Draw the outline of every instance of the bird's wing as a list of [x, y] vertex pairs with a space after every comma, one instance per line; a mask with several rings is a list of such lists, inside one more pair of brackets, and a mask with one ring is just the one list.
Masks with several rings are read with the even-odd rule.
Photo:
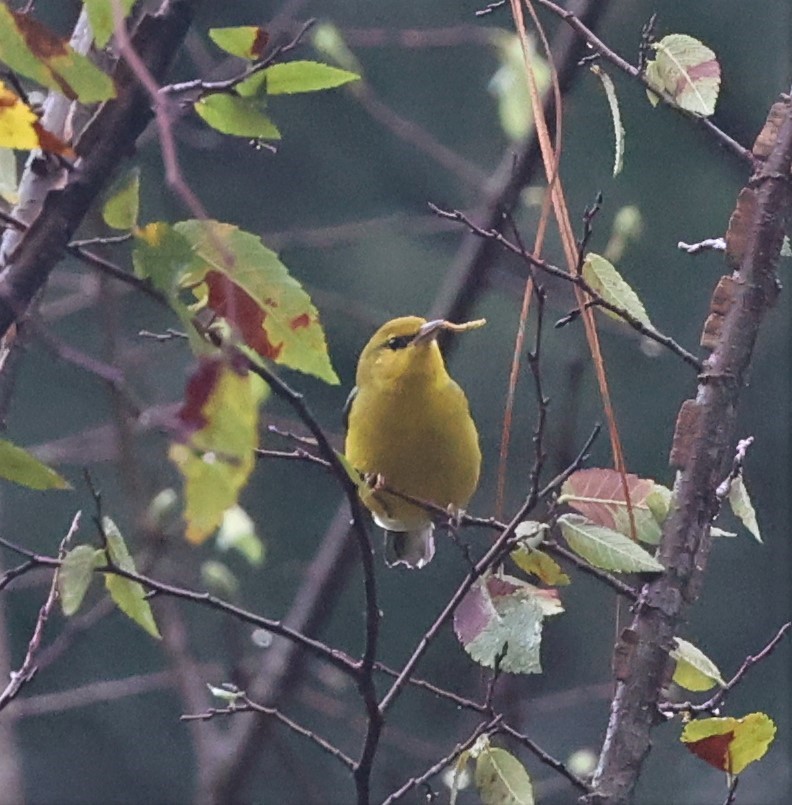
[[347, 431], [349, 423], [349, 414], [354, 401], [358, 393], [358, 387], [356, 386], [352, 388], [342, 409], [342, 419], [344, 430]]

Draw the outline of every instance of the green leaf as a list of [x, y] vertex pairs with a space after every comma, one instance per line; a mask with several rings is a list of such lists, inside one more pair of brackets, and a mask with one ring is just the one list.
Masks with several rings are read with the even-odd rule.
[[519, 523], [515, 528], [515, 536], [521, 538], [521, 545], [530, 548], [537, 548], [544, 540], [549, 527], [548, 525], [539, 521], [526, 520]]
[[676, 665], [672, 680], [682, 688], [696, 692], [709, 690], [717, 684], [722, 686], [726, 685], [718, 668], [702, 651], [692, 644], [680, 638], [674, 638], [676, 646], [670, 653], [671, 658], [676, 661]]
[[126, 19], [136, 0], [84, 0], [84, 4], [93, 33], [96, 46], [100, 49], [104, 48], [107, 44], [114, 31], [115, 25], [113, 9], [114, 2], [121, 13], [122, 19]]
[[256, 61], [261, 58], [269, 41], [269, 35], [266, 30], [259, 26], [239, 26], [235, 27], [215, 28], [209, 29], [209, 36], [218, 47], [232, 55], [252, 61]]
[[615, 148], [613, 174], [614, 178], [620, 174], [623, 167], [625, 140], [625, 131], [622, 124], [618, 100], [612, 78], [597, 64], [590, 66], [591, 72], [599, 78], [605, 92], [611, 114], [614, 132]]
[[217, 547], [222, 551], [237, 550], [251, 565], [258, 566], [262, 564], [265, 555], [264, 546], [256, 531], [254, 522], [246, 512], [239, 505], [231, 507], [225, 511], [216, 540]]
[[[520, 38], [516, 34], [498, 30], [492, 33], [491, 40], [496, 49], [500, 65], [498, 69], [489, 81], [488, 90], [497, 99], [500, 124], [506, 136], [514, 142], [524, 139], [533, 128], [534, 121], [528, 81]], [[550, 84], [550, 71], [546, 62], [536, 50], [534, 37], [529, 37], [528, 42], [529, 54], [539, 92], [543, 93]]]
[[261, 139], [278, 140], [282, 137], [276, 126], [262, 110], [261, 104], [257, 99], [226, 93], [213, 93], [204, 97], [194, 104], [195, 111], [211, 127], [223, 133], [237, 136]]
[[239, 583], [236, 577], [230, 569], [224, 563], [214, 560], [208, 560], [202, 563], [200, 570], [201, 579], [205, 587], [214, 594], [227, 599], [233, 599], [239, 594]]
[[68, 617], [74, 615], [79, 609], [93, 577], [95, 568], [103, 564], [104, 560], [104, 552], [87, 545], [80, 545], [67, 552], [58, 571], [57, 582], [62, 611], [64, 615]]
[[108, 226], [120, 230], [132, 230], [137, 224], [139, 211], [140, 167], [135, 167], [116, 182], [111, 189], [102, 210], [103, 219]]
[[70, 484], [59, 474], [44, 464], [25, 450], [5, 440], [0, 439], [0, 478], [37, 490], [62, 489], [71, 489]]
[[755, 511], [748, 492], [744, 482], [742, 471], [737, 477], [733, 479], [729, 488], [728, 499], [733, 512], [759, 543], [763, 543], [757, 520]]
[[186, 537], [192, 543], [199, 544], [207, 539], [222, 522], [225, 512], [236, 504], [254, 466], [254, 450], [258, 445], [259, 406], [266, 393], [266, 387], [260, 379], [243, 368], [233, 365], [221, 355], [210, 358], [202, 358], [197, 369], [189, 380], [178, 419], [183, 432], [181, 440], [171, 445], [169, 456], [179, 469], [184, 479]]
[[646, 551], [630, 539], [617, 531], [593, 523], [583, 516], [572, 514], [564, 514], [557, 520], [566, 541], [571, 549], [595, 567], [616, 572], [660, 572], [664, 570], [663, 566]]
[[534, 801], [533, 789], [530, 777], [522, 764], [512, 755], [504, 749], [493, 747], [488, 743], [477, 755], [474, 779], [483, 805], [533, 805]]
[[655, 520], [659, 525], [663, 524], [669, 513], [672, 499], [672, 490], [660, 484], [655, 482], [651, 491], [646, 497], [646, 504]]
[[543, 590], [510, 576], [491, 576], [478, 580], [459, 605], [454, 614], [454, 630], [463, 647], [473, 660], [486, 667], [493, 668], [498, 665], [501, 670], [511, 673], [541, 673], [540, 652], [543, 620], [546, 616], [561, 613], [563, 609], [554, 591]]
[[[708, 117], [714, 113], [720, 87], [721, 72], [715, 53], [695, 38], [680, 34], [671, 34], [652, 44], [652, 48], [657, 52], [656, 58], [647, 64], [646, 77], [648, 84], [659, 93], [666, 93], [677, 106], [696, 115]], [[650, 90], [649, 99], [655, 105], [658, 99]]]
[[[153, 637], [161, 639], [149, 602], [145, 597], [145, 591], [141, 584], [121, 576], [107, 572], [105, 576], [105, 585], [112, 599], [121, 611]], [[127, 572], [136, 573], [134, 561], [117, 526], [110, 518], [105, 517], [102, 522], [107, 541], [107, 552], [109, 561], [119, 568]]]
[[175, 225], [175, 230], [189, 241], [201, 265], [184, 280], [194, 286], [203, 281], [205, 290], [199, 293], [200, 301], [229, 322], [247, 346], [264, 358], [317, 377], [331, 384], [337, 384], [339, 380], [331, 364], [324, 333], [316, 310], [307, 294], [274, 252], [264, 246], [259, 238], [230, 225], [212, 221], [185, 221]]
[[[588, 253], [585, 259], [582, 270], [583, 279], [607, 302], [617, 306], [630, 314], [647, 327], [652, 327], [651, 323], [642, 303], [637, 295], [621, 276], [613, 265], [603, 257], [594, 253]], [[618, 321], [624, 321], [621, 316], [607, 309], [602, 309], [602, 313]]]
[[565, 573], [554, 559], [540, 550], [521, 545], [510, 553], [511, 558], [519, 568], [525, 572], [536, 576], [544, 583], [551, 586], [565, 586], [571, 583], [570, 577]]
[[0, 4], [0, 58], [13, 70], [48, 88], [62, 93], [72, 100], [77, 100], [85, 104], [96, 103], [115, 97], [115, 87], [112, 79], [98, 68], [86, 57], [76, 52], [67, 42], [27, 15], [11, 11], [5, 4]]
[[359, 74], [313, 61], [295, 61], [291, 62], [275, 64], [263, 71], [266, 78], [267, 95], [293, 94], [311, 92], [335, 88], [360, 79]]

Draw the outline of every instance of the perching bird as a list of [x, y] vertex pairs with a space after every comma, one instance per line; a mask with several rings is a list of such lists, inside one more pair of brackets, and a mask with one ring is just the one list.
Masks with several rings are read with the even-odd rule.
[[443, 330], [462, 331], [483, 325], [483, 320], [458, 326], [442, 320], [428, 321], [413, 315], [388, 321], [373, 336], [360, 354], [355, 384], [344, 409], [347, 415], [346, 458], [359, 472], [378, 481], [372, 494], [362, 496], [376, 523], [385, 529], [385, 554], [388, 565], [403, 564], [413, 569], [425, 566], [434, 556], [433, 524], [429, 511], [377, 487], [383, 487], [448, 508], [461, 509], [468, 503], [478, 484], [481, 458], [477, 432], [465, 394], [448, 373], [436, 339]]

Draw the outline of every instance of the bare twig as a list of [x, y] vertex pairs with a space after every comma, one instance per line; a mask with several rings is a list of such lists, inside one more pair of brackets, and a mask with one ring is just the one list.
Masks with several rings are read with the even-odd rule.
[[[4, 690], [0, 693], [0, 713], [18, 695], [23, 687], [32, 680], [36, 673], [36, 656], [41, 644], [44, 628], [57, 598], [57, 571], [53, 576], [47, 598], [39, 611], [33, 633], [29, 642], [24, 660], [20, 668], [11, 674], [11, 680]], [[66, 535], [60, 544], [59, 553], [62, 558], [67, 545], [79, 528], [82, 513], [76, 512]]]

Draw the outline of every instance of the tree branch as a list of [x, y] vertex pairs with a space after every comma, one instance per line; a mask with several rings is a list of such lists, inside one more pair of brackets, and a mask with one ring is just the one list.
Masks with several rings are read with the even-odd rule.
[[792, 162], [792, 102], [786, 98], [784, 116], [771, 153], [739, 195], [737, 212], [732, 218], [727, 236], [727, 264], [737, 271], [737, 282], [731, 283], [731, 299], [720, 319], [713, 350], [700, 377], [696, 399], [685, 401], [680, 412], [672, 450], [672, 461], [679, 469], [669, 516], [665, 522], [658, 557], [667, 571], [643, 588], [632, 623], [621, 635], [616, 649], [617, 683], [607, 733], [593, 781], [594, 792], [586, 801], [593, 805], [620, 805], [629, 802], [649, 747], [651, 730], [658, 718], [658, 701], [670, 669], [669, 650], [686, 608], [697, 599], [712, 542], [708, 527], [719, 506], [716, 490], [728, 472], [732, 456], [737, 406], [759, 328], [778, 291], [775, 272], [790, 204], [790, 166]]

